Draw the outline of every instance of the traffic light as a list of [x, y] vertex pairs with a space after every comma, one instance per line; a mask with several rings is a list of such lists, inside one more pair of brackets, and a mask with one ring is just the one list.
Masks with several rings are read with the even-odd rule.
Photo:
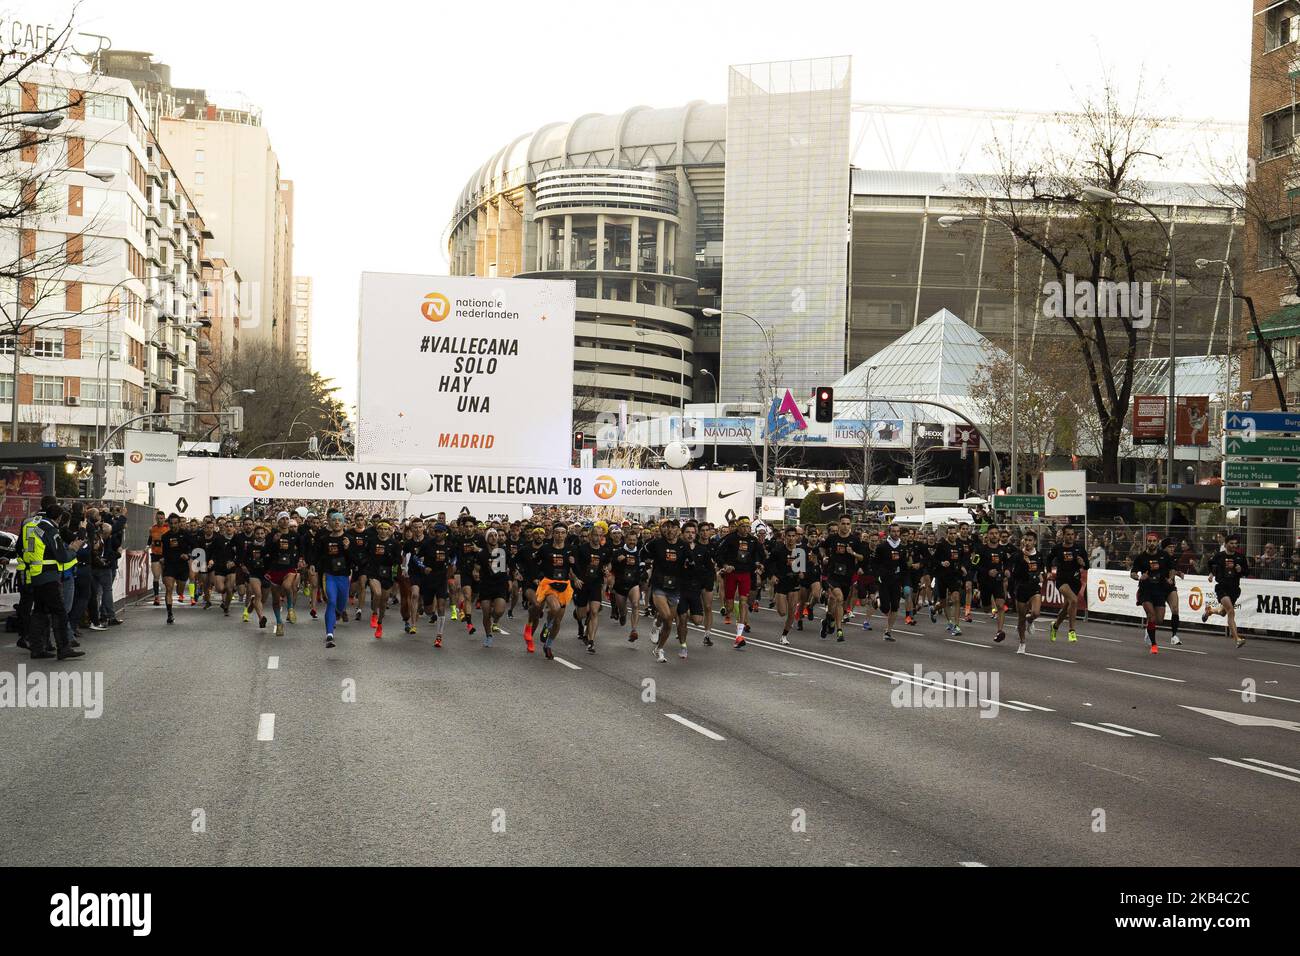
[[824, 386], [816, 388], [815, 399], [815, 420], [820, 423], [829, 423], [833, 421], [834, 415], [833, 388]]
[[585, 447], [585, 435], [581, 432], [576, 432], [574, 435], [574, 442], [573, 447], [575, 451], [582, 451]]
[[93, 453], [92, 458], [91, 489], [91, 498], [103, 498], [106, 490], [106, 456], [101, 453]]

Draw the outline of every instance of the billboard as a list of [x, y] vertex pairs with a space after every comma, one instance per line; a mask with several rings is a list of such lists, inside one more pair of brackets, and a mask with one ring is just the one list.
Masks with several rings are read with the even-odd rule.
[[1176, 398], [1176, 444], [1182, 446], [1208, 446], [1210, 442], [1210, 417], [1208, 396], [1184, 396]]
[[1165, 396], [1137, 395], [1134, 399], [1131, 433], [1134, 446], [1159, 445], [1165, 442], [1167, 433], [1166, 418], [1167, 403]]
[[127, 487], [132, 488], [138, 483], [174, 481], [177, 476], [177, 461], [179, 437], [175, 432], [153, 432], [126, 430], [123, 441], [123, 456], [124, 478]]
[[917, 517], [924, 516], [926, 510], [925, 491], [925, 486], [916, 484], [900, 485], [895, 488], [895, 513], [897, 517]]
[[573, 281], [434, 276], [362, 273], [360, 302], [357, 459], [362, 462], [436, 462], [481, 466], [566, 467], [571, 459], [575, 293]]
[[1049, 517], [1060, 516], [1086, 516], [1086, 472], [1081, 470], [1067, 470], [1065, 471], [1043, 471], [1044, 507], [1044, 514]]

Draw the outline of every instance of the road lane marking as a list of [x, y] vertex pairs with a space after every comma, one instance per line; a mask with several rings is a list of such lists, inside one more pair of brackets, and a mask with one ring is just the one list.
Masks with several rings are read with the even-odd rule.
[[1008, 703], [1025, 707], [1035, 710], [1045, 712], [1055, 712], [1053, 709], [1016, 700], [1010, 700]]
[[1239, 660], [1260, 663], [1273, 664], [1275, 665], [1300, 668], [1300, 664], [1280, 662], [1262, 659], [1238, 658]]
[[270, 656], [268, 659], [267, 668], [270, 670], [275, 670], [279, 668], [279, 656]]
[[275, 713], [265, 713], [260, 715], [258, 724], [257, 737], [257, 741], [272, 741], [274, 737]]
[[1197, 655], [1206, 656], [1208, 652], [1191, 649], [1179, 646], [1167, 645], [1163, 645], [1162, 648], [1167, 651], [1171, 651], [1185, 653], [1191, 653]]
[[668, 713], [665, 716], [715, 741], [725, 741], [724, 737], [716, 733], [677, 714]]
[[1284, 779], [1294, 782], [1300, 783], [1300, 776], [1296, 776], [1279, 772], [1262, 767], [1225, 758], [1213, 757], [1211, 760], [1225, 764], [1246, 769]]
[[1294, 768], [1284, 765], [1277, 764], [1255, 758], [1245, 758], [1246, 761], [1251, 763], [1297, 774], [1300, 774], [1300, 769]]
[[1093, 640], [1116, 643], [1127, 643], [1123, 640], [1097, 636], [1079, 634], [1078, 636]]
[[1071, 722], [1073, 725], [1106, 733], [1122, 737], [1132, 737], [1132, 734], [1127, 733], [1105, 727], [1082, 722]]
[[581, 670], [582, 668], [578, 665], [572, 663], [558, 656], [554, 656], [553, 659], [558, 662], [567, 667], [574, 670]]
[[958, 640], [951, 638], [946, 638], [945, 642], [953, 643], [982, 648], [989, 648], [991, 645]]
[[[1185, 683], [1185, 680], [1158, 675], [1153, 675], [1141, 672], [1137, 672], [1115, 668], [1105, 668], [1108, 670], [1115, 672], [1163, 680], [1173, 682]], [[1241, 693], [1238, 689], [1237, 693]]]
[[[1252, 692], [1254, 697], [1262, 697], [1287, 702], [1300, 703], [1300, 699], [1296, 699], [1283, 697], [1256, 692]], [[1241, 696], [1244, 691], [1240, 688], [1231, 688], [1227, 691], [1236, 695]]]
[[984, 868], [988, 865], [979, 862], [971, 861], [959, 861], [958, 865], [962, 867]]
[[1078, 662], [1073, 660], [1038, 654], [1026, 652], [1024, 656], [1050, 660], [1073, 664]]
[[1109, 722], [1099, 722], [1099, 726], [1112, 728], [1147, 737], [1160, 737], [1161, 735]]

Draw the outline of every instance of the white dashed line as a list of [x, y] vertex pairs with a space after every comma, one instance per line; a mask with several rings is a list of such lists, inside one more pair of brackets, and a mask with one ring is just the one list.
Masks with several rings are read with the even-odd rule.
[[275, 713], [265, 713], [260, 715], [258, 724], [257, 737], [257, 741], [270, 741], [274, 740]]
[[1300, 776], [1282, 773], [1259, 766], [1248, 763], [1244, 763], [1224, 758], [1215, 757], [1210, 759], [1214, 761], [1272, 776], [1288, 780], [1294, 782], [1300, 783]]
[[1016, 700], [1011, 700], [1009, 703], [1044, 712], [1055, 712], [1053, 709]]
[[279, 668], [279, 656], [271, 656], [268, 658], [267, 669], [270, 670], [275, 670]]
[[572, 663], [556, 655], [553, 659], [557, 662], [573, 670], [581, 670], [582, 668], [578, 665]]
[[951, 638], [946, 638], [944, 642], [947, 642], [982, 648], [989, 648], [991, 645], [958, 640]]
[[1245, 758], [1246, 761], [1255, 764], [1297, 774], [1300, 774], [1300, 769], [1294, 768], [1265, 761], [1255, 758]]
[[668, 713], [665, 716], [715, 741], [723, 741], [726, 739], [720, 735], [677, 714]]
[[1147, 737], [1160, 737], [1161, 735], [1113, 723], [1105, 722], [1098, 722], [1101, 727], [1108, 727]]
[[[1253, 692], [1253, 696], [1258, 697], [1262, 697], [1287, 702], [1300, 703], [1300, 699], [1289, 698], [1265, 694], [1257, 692]], [[1241, 697], [1244, 691], [1240, 688], [1231, 688], [1227, 691]]]
[[1272, 664], [1279, 666], [1295, 667], [1300, 668], [1300, 664], [1279, 662], [1261, 659], [1239, 658], [1239, 660], [1260, 663]]
[[1078, 636], [1093, 640], [1115, 643], [1126, 643], [1123, 640], [1090, 635], [1079, 634]]
[[1112, 729], [1102, 726], [1090, 724], [1082, 722], [1071, 722], [1073, 725], [1122, 737], [1132, 737], [1132, 734]]
[[1153, 675], [1141, 672], [1137, 672], [1115, 668], [1108, 668], [1106, 669], [1114, 672], [1163, 680], [1172, 682], [1185, 683], [1185, 680], [1158, 675]]
[[975, 868], [984, 868], [988, 865], [979, 862], [971, 861], [959, 861], [958, 865], [962, 867]]
[[1053, 657], [1054, 656], [1044, 655], [1026, 652], [1024, 656], [1050, 660], [1073, 664], [1078, 662], [1073, 660]]

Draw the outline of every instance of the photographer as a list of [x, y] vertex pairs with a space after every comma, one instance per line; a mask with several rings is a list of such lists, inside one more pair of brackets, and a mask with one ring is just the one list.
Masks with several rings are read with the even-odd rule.
[[112, 524], [105, 522], [100, 525], [92, 546], [91, 564], [97, 601], [97, 613], [93, 616], [91, 628], [95, 630], [101, 630], [121, 624], [115, 613], [114, 583], [121, 555], [121, 541], [115, 532]]

